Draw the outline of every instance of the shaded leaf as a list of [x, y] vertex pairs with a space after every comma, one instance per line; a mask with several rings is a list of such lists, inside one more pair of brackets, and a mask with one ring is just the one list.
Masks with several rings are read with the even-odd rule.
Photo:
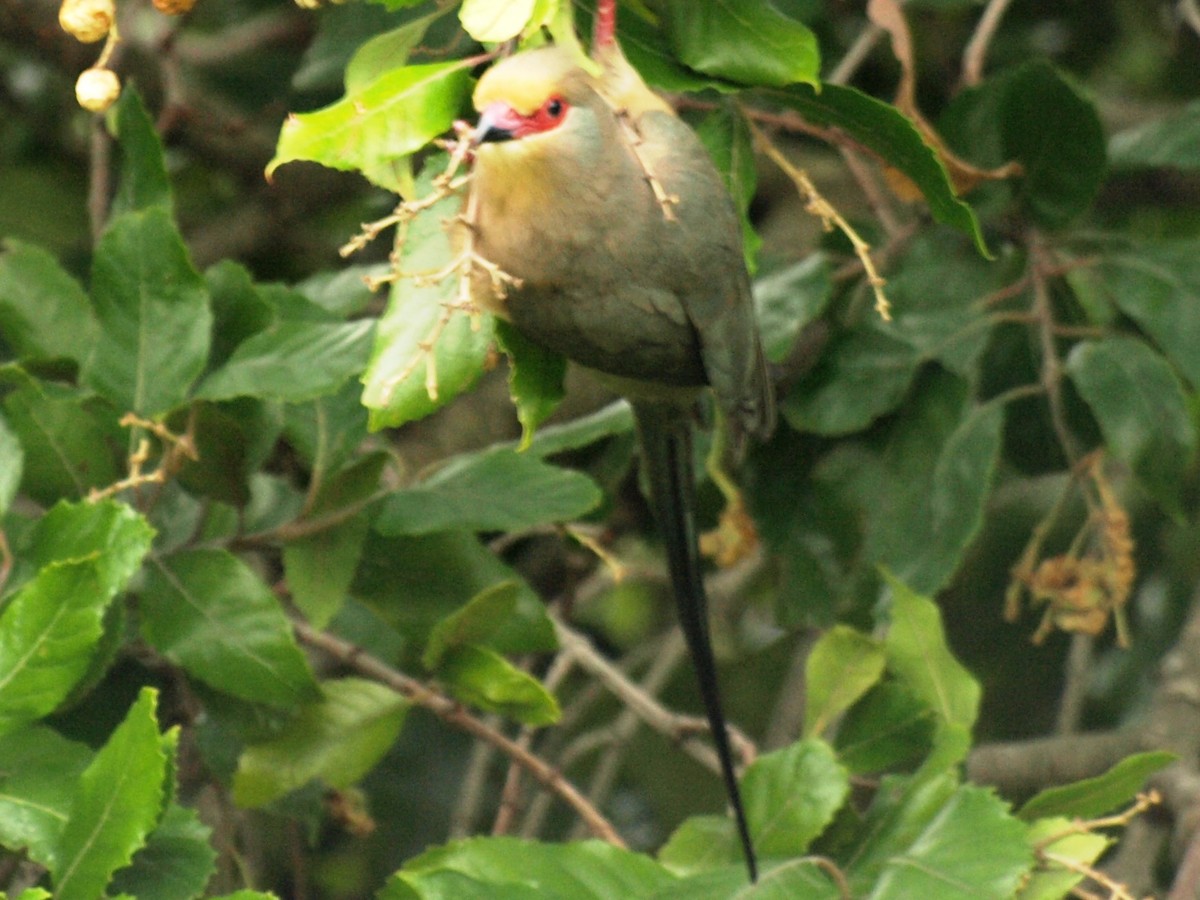
[[0, 844], [7, 848], [23, 848], [31, 860], [48, 868], [54, 868], [59, 837], [67, 822], [76, 782], [92, 759], [92, 751], [86, 745], [68, 740], [49, 728], [36, 725], [6, 734], [0, 742]]
[[632, 411], [626, 401], [619, 400], [593, 413], [539, 430], [526, 452], [542, 458], [588, 446], [606, 438], [632, 432], [634, 426]]
[[158, 207], [170, 212], [173, 203], [170, 183], [166, 168], [162, 143], [154, 124], [136, 88], [128, 84], [114, 107], [115, 115], [109, 117], [121, 155], [120, 179], [109, 216], [115, 219], [126, 213]]
[[771, 362], [782, 363], [786, 360], [802, 328], [815, 320], [825, 311], [833, 294], [833, 287], [828, 256], [815, 251], [800, 262], [756, 279], [753, 288], [757, 317], [766, 356]]
[[77, 781], [70, 816], [61, 835], [52, 872], [56, 898], [90, 900], [102, 895], [114, 871], [129, 864], [135, 851], [141, 847], [159, 819], [163, 807], [168, 761], [159, 735], [155, 714], [157, 692], [143, 687], [137, 701]]
[[149, 835], [146, 845], [135, 854], [131, 865], [118, 871], [113, 878], [111, 890], [123, 892], [140, 900], [191, 900], [202, 895], [206, 885], [216, 870], [216, 853], [210, 845], [211, 829], [202, 823], [194, 810], [171, 803], [157, 828]]
[[564, 381], [567, 364], [566, 358], [544, 348], [525, 337], [522, 333], [501, 320], [497, 320], [495, 334], [500, 347], [509, 359], [509, 392], [522, 427], [522, 439], [518, 449], [524, 450], [528, 448], [537, 429], [558, 407], [565, 395]]
[[479, 593], [460, 609], [438, 622], [430, 633], [422, 658], [422, 664], [428, 669], [436, 669], [447, 651], [455, 647], [471, 644], [485, 643], [512, 615], [516, 607], [519, 594], [519, 585], [515, 582], [502, 582]]
[[361, 556], [369, 525], [367, 515], [361, 514], [309, 536], [285, 543], [283, 550], [283, 566], [293, 602], [315, 628], [324, 628], [337, 613], [347, 597]]
[[95, 339], [97, 328], [87, 295], [77, 281], [63, 269], [52, 255], [38, 246], [8, 238], [0, 258], [0, 335], [22, 363], [66, 358], [80, 364]]
[[783, 14], [766, 0], [719, 0], [698, 4], [684, 0], [670, 0], [667, 5], [666, 31], [673, 50], [680, 60], [691, 68], [708, 75], [754, 86], [784, 86], [799, 82], [817, 86], [821, 66], [816, 36], [803, 24]]
[[121, 409], [154, 416], [184, 402], [191, 384], [203, 369], [208, 354], [212, 319], [204, 282], [192, 266], [181, 239], [168, 213], [160, 207], [114, 219], [97, 245], [92, 272], [92, 295], [100, 331], [82, 373], [82, 380]]
[[695, 131], [712, 158], [737, 208], [743, 236], [743, 254], [749, 271], [753, 276], [757, 267], [757, 255], [762, 242], [750, 221], [749, 212], [757, 188], [757, 170], [752, 137], [744, 117], [734, 107], [723, 105], [702, 121]]
[[858, 703], [850, 708], [838, 729], [836, 744], [840, 761], [853, 773], [878, 773], [911, 765], [930, 752], [937, 723], [931, 709], [905, 684], [895, 680], [885, 680], [873, 689]]
[[1070, 351], [1064, 368], [1097, 420], [1108, 449], [1114, 456], [1129, 465], [1146, 490], [1169, 514], [1182, 515], [1178, 488], [1196, 450], [1197, 435], [1180, 382], [1168, 363], [1141, 340], [1125, 337], [1080, 342]]
[[1163, 751], [1152, 751], [1132, 755], [1118, 762], [1101, 775], [1069, 784], [1045, 789], [1041, 791], [1022, 806], [1018, 814], [1025, 821], [1049, 817], [1063, 816], [1081, 819], [1095, 818], [1110, 812], [1130, 802], [1145, 786], [1147, 779], [1176, 760], [1176, 754]]
[[847, 626], [836, 625], [821, 636], [810, 652], [806, 662], [805, 737], [819, 736], [839, 716], [851, 707], [882, 677], [886, 662], [884, 648], [879, 642]]
[[456, 699], [482, 710], [507, 716], [527, 725], [543, 725], [555, 723], [561, 714], [557, 700], [537, 679], [517, 668], [493, 650], [475, 645], [460, 645], [449, 648], [442, 656], [436, 672], [438, 679]]
[[1200, 168], [1200, 101], [1194, 101], [1178, 111], [1114, 135], [1109, 142], [1108, 151], [1112, 165], [1122, 167], [1173, 167], [1185, 170]]
[[280, 733], [268, 741], [247, 747], [241, 754], [233, 782], [233, 797], [239, 805], [253, 807], [264, 805], [317, 778], [332, 787], [343, 788], [353, 785], [375, 766], [397, 739], [408, 708], [408, 702], [393, 690], [379, 683], [357, 678], [346, 678], [324, 682], [321, 686], [323, 698], [302, 708]]
[[0, 518], [6, 515], [10, 506], [18, 491], [22, 478], [24, 466], [24, 453], [19, 439], [2, 415], [0, 415]]
[[233, 555], [223, 550], [192, 550], [155, 560], [149, 567], [141, 596], [142, 630], [150, 644], [195, 677], [217, 689], [246, 700], [278, 706], [290, 706], [314, 696], [317, 687], [277, 598], [255, 573]]
[[281, 322], [249, 338], [237, 347], [224, 366], [208, 376], [198, 389], [197, 396], [212, 400], [221, 400], [239, 396], [250, 396], [292, 403], [299, 403], [336, 392], [345, 382], [362, 372], [366, 365], [373, 336], [374, 323], [368, 319], [349, 323]]
[[375, 527], [384, 535], [423, 534], [454, 529], [481, 531], [517, 531], [548, 523], [574, 520], [591, 511], [602, 499], [601, 491], [591, 479], [581, 473], [548, 464], [533, 455], [506, 448], [499, 448], [458, 457], [452, 460], [419, 485], [393, 493], [380, 508]]

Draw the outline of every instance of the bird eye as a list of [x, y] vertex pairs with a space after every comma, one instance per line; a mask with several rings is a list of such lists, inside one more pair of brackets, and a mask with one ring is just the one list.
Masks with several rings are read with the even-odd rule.
[[559, 97], [553, 97], [548, 100], [545, 105], [545, 111], [550, 118], [557, 119], [565, 112], [565, 104]]

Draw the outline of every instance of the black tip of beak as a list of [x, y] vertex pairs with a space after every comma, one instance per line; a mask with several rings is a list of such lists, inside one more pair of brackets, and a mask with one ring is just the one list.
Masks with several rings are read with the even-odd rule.
[[489, 123], [481, 119], [476, 129], [473, 143], [477, 146], [486, 143], [499, 143], [512, 140], [516, 137], [512, 131]]

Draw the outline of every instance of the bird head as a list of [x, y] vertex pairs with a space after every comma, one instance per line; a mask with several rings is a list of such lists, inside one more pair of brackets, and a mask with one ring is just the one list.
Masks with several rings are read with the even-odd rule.
[[593, 79], [566, 51], [551, 47], [528, 52], [507, 58], [485, 72], [474, 93], [474, 104], [480, 115], [474, 138], [476, 145], [497, 144], [538, 138], [559, 130], [578, 117], [577, 106], [590, 107], [597, 95]]

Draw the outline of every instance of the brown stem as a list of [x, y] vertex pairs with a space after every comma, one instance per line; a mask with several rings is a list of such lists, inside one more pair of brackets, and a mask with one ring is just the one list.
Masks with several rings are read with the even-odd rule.
[[508, 756], [548, 790], [568, 804], [587, 824], [593, 836], [624, 849], [626, 845], [611, 823], [568, 781], [554, 768], [510, 738], [488, 725], [450, 698], [384, 663], [357, 646], [334, 635], [320, 631], [300, 620], [293, 623], [298, 640], [306, 645], [323, 651], [350, 668], [391, 688], [412, 702], [430, 711], [448, 724], [486, 742]]
[[982, 77], [982, 72], [988, 49], [1011, 0], [990, 0], [964, 52], [961, 84], [965, 87], [970, 87], [979, 83]]

